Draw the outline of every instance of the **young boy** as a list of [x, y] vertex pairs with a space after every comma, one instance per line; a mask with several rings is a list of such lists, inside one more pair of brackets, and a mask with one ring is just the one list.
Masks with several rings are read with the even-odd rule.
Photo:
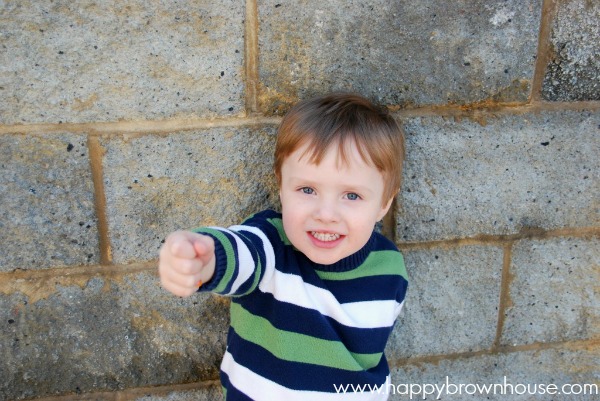
[[278, 130], [274, 168], [279, 186], [282, 212], [266, 211], [255, 214], [241, 225], [225, 228], [204, 228], [191, 232], [176, 231], [168, 237], [160, 252], [159, 271], [163, 287], [179, 296], [188, 296], [197, 291], [208, 291], [231, 296], [231, 322], [225, 355], [221, 367], [221, 380], [227, 400], [387, 400], [386, 383], [389, 379], [389, 368], [383, 352], [396, 318], [401, 310], [407, 287], [403, 258], [393, 243], [374, 231], [375, 224], [386, 214], [400, 186], [404, 148], [402, 132], [389, 114], [358, 95], [334, 94], [298, 103], [285, 117]]

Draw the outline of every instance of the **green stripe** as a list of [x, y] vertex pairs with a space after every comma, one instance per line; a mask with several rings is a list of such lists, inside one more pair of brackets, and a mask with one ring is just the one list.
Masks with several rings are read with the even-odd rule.
[[407, 275], [402, 255], [396, 251], [385, 250], [371, 252], [363, 264], [352, 270], [344, 272], [331, 272], [316, 270], [317, 274], [321, 279], [333, 281], [357, 279], [358, 278], [382, 275], [400, 275], [406, 279]]
[[320, 339], [308, 335], [281, 330], [276, 328], [265, 318], [253, 315], [236, 302], [231, 302], [231, 324], [236, 333], [244, 339], [262, 347], [281, 360], [305, 363], [341, 369], [351, 371], [361, 371], [377, 366], [381, 359], [383, 353], [367, 354], [350, 353], [341, 342]]
[[222, 245], [226, 255], [226, 270], [224, 275], [219, 283], [213, 291], [219, 293], [223, 293], [225, 289], [231, 280], [235, 271], [235, 265], [236, 265], [234, 248], [224, 233], [218, 230], [209, 228], [202, 228], [195, 232], [201, 233], [205, 233], [213, 235]]
[[273, 225], [277, 230], [281, 240], [284, 244], [285, 245], [292, 245], [287, 236], [283, 227], [282, 219], [280, 218], [270, 218], [266, 220]]

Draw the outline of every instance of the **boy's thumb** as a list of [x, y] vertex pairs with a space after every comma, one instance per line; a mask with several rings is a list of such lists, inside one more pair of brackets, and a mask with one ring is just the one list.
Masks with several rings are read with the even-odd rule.
[[203, 260], [213, 252], [214, 252], [214, 245], [213, 240], [209, 237], [202, 236], [194, 239], [193, 244], [194, 249], [196, 253], [196, 257], [197, 257]]

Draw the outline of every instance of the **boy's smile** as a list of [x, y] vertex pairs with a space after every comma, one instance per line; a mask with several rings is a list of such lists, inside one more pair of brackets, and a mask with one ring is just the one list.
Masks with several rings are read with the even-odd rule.
[[375, 224], [385, 215], [391, 204], [392, 198], [383, 202], [384, 178], [380, 171], [363, 160], [354, 142], [347, 142], [345, 150], [347, 163], [342, 160], [336, 144], [329, 149], [320, 163], [316, 165], [310, 161], [310, 152], [304, 154], [308, 145], [303, 145], [290, 154], [284, 161], [281, 168], [281, 183], [280, 194], [282, 206], [283, 224], [286, 235], [293, 245], [315, 263], [329, 265], [355, 253], [365, 245], [371, 236]]

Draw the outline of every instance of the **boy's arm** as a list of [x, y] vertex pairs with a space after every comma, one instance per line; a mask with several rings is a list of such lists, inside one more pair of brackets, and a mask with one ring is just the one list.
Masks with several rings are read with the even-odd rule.
[[191, 232], [178, 231], [169, 235], [160, 250], [159, 271], [162, 286], [169, 291], [178, 296], [186, 297], [195, 293], [202, 284], [211, 280], [215, 270], [215, 247], [214, 240], [209, 236]]
[[275, 259], [275, 249], [281, 249], [281, 237], [274, 221], [281, 219], [281, 215], [273, 211], [267, 210], [252, 215], [241, 224], [227, 228], [211, 227], [205, 227], [194, 231], [213, 237], [215, 250], [215, 262], [216, 266], [212, 280], [201, 287], [199, 291], [209, 291], [223, 295], [235, 297], [245, 296], [253, 292], [266, 280], [270, 280], [274, 271]]
[[252, 216], [240, 225], [228, 228], [210, 227], [199, 228], [193, 232], [177, 232], [170, 235], [160, 251], [159, 271], [163, 285], [166, 289], [179, 296], [188, 296], [197, 291], [209, 291], [228, 296], [243, 296], [255, 290], [263, 279], [268, 279], [274, 271], [274, 244], [281, 242], [280, 235], [272, 221], [279, 216], [273, 211], [265, 211]]

